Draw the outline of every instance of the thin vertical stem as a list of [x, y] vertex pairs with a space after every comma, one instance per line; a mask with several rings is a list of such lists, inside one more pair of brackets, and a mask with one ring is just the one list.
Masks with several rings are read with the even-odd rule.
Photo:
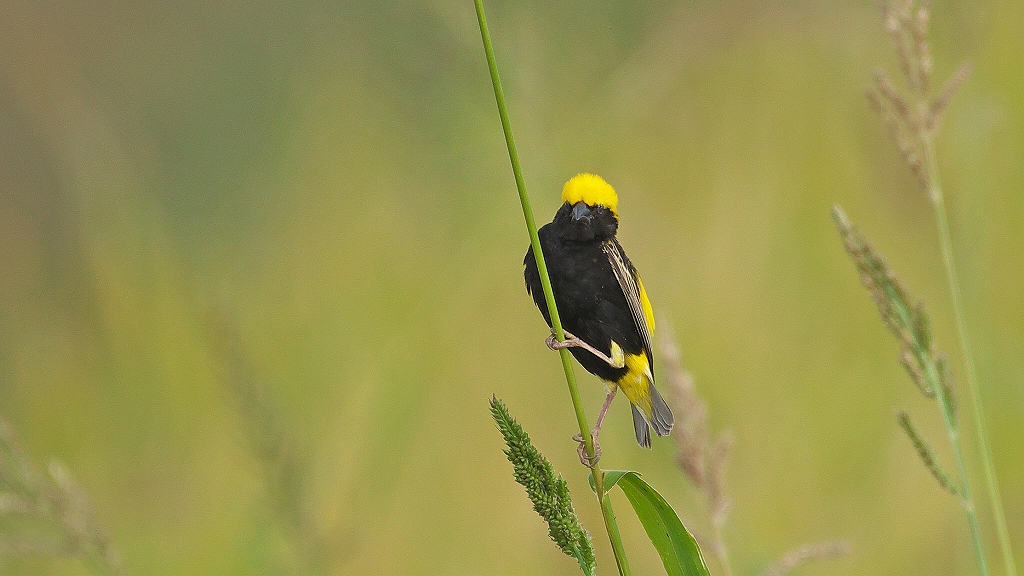
[[[615, 538], [610, 538], [614, 556], [618, 570], [621, 576], [631, 576], [631, 572], [626, 558], [626, 554], [620, 537], [616, 519], [609, 495], [605, 493], [602, 486], [599, 492], [602, 496], [600, 501], [606, 530], [610, 536], [614, 534]], [[603, 472], [601, 472], [602, 483], [603, 485]]]
[[[514, 140], [488, 29], [481, 0], [474, 0], [482, 39], [497, 105], [513, 171], [541, 282], [554, 333], [560, 343], [566, 338], [558, 313], [535, 222]], [[604, 491], [604, 473], [596, 462], [590, 467], [594, 478], [595, 490], [620, 576], [630, 576], [630, 571], [610, 500]], [[590, 460], [594, 460], [595, 448], [579, 393], [569, 351], [563, 347], [559, 353], [581, 435], [584, 440], [584, 450]]]
[[926, 370], [938, 403], [952, 448], [960, 479], [959, 486], [961, 501], [966, 513], [974, 552], [980, 575], [987, 576], [988, 572], [978, 520], [959, 439], [959, 431], [953, 416], [950, 401], [946, 394], [946, 389], [940, 380], [933, 364], [928, 363]]
[[[923, 362], [928, 388], [934, 392], [954, 455], [959, 477], [959, 498], [966, 514], [977, 564], [980, 576], [987, 576], [988, 572], [980, 530], [964, 459], [959, 440], [959, 432], [951, 406], [951, 400], [947, 395], [947, 390], [939, 376], [934, 363], [928, 355], [928, 361]], [[896, 311], [901, 317], [903, 325], [912, 325], [913, 321], [907, 308], [900, 306]]]
[[[481, 0], [475, 0], [477, 14], [499, 114], [520, 199], [539, 273], [547, 306], [555, 335], [559, 343], [565, 340], [564, 332], [554, 299], [534, 216], [526, 188], [501, 86], [496, 63]], [[568, 350], [563, 347], [560, 354], [570, 393], [588, 456], [593, 457], [594, 447], [580, 397]]]
[[732, 576], [733, 574], [726, 545], [725, 544], [722, 532], [722, 524], [713, 520], [713, 536], [715, 544], [715, 552], [725, 576]]
[[974, 424], [985, 476], [987, 488], [995, 518], [1000, 545], [1006, 570], [1008, 576], [1016, 576], [1016, 570], [999, 489], [988, 441], [984, 411], [964, 315], [962, 301], [952, 248], [951, 239], [931, 136], [922, 137], [925, 153], [925, 161], [928, 165], [929, 183], [928, 197], [932, 202], [935, 214], [948, 286], [950, 291], [958, 333], [965, 360], [968, 384], [972, 400]]

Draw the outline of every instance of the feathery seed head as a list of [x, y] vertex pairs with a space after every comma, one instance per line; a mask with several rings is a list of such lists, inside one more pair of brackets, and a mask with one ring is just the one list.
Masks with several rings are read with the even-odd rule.
[[617, 206], [618, 200], [616, 192], [604, 179], [599, 176], [587, 173], [581, 173], [571, 179], [563, 186], [562, 201], [575, 204], [581, 201], [590, 206], [604, 206], [617, 218]]
[[505, 440], [507, 448], [504, 452], [514, 468], [513, 473], [514, 479], [525, 488], [535, 510], [548, 524], [550, 537], [565, 554], [575, 558], [587, 576], [592, 576], [596, 569], [591, 537], [579, 522], [572, 503], [568, 487], [561, 475], [557, 474], [550, 462], [533, 446], [529, 436], [522, 427], [511, 415], [502, 401], [493, 396], [490, 402], [492, 416]]

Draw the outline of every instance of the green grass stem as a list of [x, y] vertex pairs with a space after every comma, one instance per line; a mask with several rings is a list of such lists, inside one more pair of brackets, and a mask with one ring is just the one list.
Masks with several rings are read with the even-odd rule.
[[[989, 576], [976, 512], [967, 475], [950, 388], [943, 378], [947, 377], [944, 356], [937, 360], [927, 315], [920, 304], [914, 305], [907, 292], [881, 255], [874, 251], [870, 244], [853, 226], [839, 207], [834, 206], [833, 214], [847, 249], [861, 274], [862, 283], [867, 287], [876, 303], [883, 321], [901, 344], [901, 359], [911, 355], [917, 360], [904, 363], [916, 384], [925, 396], [936, 400], [954, 454], [958, 477], [957, 496], [966, 513], [979, 572], [983, 576]], [[914, 443], [919, 455], [921, 440], [906, 422], [900, 422]], [[938, 479], [934, 459], [922, 457], [922, 461]]]
[[[558, 313], [535, 222], [515, 144], [492, 45], [481, 0], [474, 0], [480, 29], [496, 102], [523, 211], [538, 269], [546, 302], [555, 336], [560, 343], [566, 338]], [[604, 473], [596, 462], [591, 467], [595, 482], [595, 490], [620, 576], [630, 576], [630, 571], [610, 500], [604, 493]], [[569, 351], [563, 347], [559, 352], [581, 436], [584, 440], [584, 450], [590, 459], [594, 459], [595, 449], [576, 381]]]
[[925, 376], [931, 388], [934, 392], [954, 455], [959, 478], [959, 487], [960, 499], [966, 513], [976, 562], [981, 576], [988, 576], [988, 572], [980, 530], [965, 463], [959, 440], [959, 433], [951, 405], [951, 399], [947, 395], [947, 390], [941, 383], [938, 373], [933, 362], [927, 362], [925, 366]]
[[[965, 361], [968, 384], [972, 401], [974, 426], [982, 462], [987, 488], [993, 511], [1001, 550], [1007, 575], [1013, 576], [1017, 574], [995, 470], [990, 451], [983, 405], [964, 315], [962, 301], [952, 248], [951, 238], [937, 166], [932, 138], [928, 136], [922, 139], [929, 179], [928, 195], [934, 209], [948, 286], [950, 291], [956, 325]], [[970, 494], [965, 474], [961, 471], [965, 499], [970, 501]], [[976, 521], [973, 517], [972, 538], [977, 530]], [[980, 545], [980, 535], [975, 542], [976, 554]], [[974, 515], [973, 506], [969, 511], [969, 515]], [[959, 466], [959, 451], [957, 454]]]
[[[1007, 576], [1017, 576], [986, 430], [986, 419], [967, 329], [938, 169], [934, 144], [934, 137], [942, 115], [957, 91], [966, 81], [970, 72], [970, 65], [961, 65], [931, 98], [929, 87], [932, 68], [931, 49], [926, 37], [930, 13], [929, 1], [890, 1], [882, 7], [885, 27], [892, 40], [901, 69], [911, 89], [914, 98], [908, 103], [880, 68], [875, 73], [876, 88], [868, 92], [869, 101], [882, 118], [908, 166], [916, 175], [934, 210], [948, 287], [950, 291], [955, 321], [964, 357], [973, 409], [974, 427]], [[934, 388], [954, 448], [962, 484], [961, 493], [967, 511], [980, 572], [987, 574], [976, 514], [956, 437], [956, 423], [947, 389], [941, 385]], [[927, 376], [936, 382], [934, 365], [929, 365]]]

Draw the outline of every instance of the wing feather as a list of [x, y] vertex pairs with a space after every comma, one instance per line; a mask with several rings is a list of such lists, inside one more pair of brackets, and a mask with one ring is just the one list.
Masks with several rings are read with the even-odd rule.
[[644, 350], [649, 358], [653, 358], [651, 332], [654, 328], [653, 311], [636, 269], [628, 259], [621, 247], [616, 240], [612, 239], [605, 242], [601, 247], [611, 263], [612, 268], [629, 307], [637, 328], [641, 336]]

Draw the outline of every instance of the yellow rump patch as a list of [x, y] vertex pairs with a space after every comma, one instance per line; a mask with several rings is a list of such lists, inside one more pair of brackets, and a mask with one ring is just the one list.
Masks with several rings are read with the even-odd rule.
[[618, 199], [615, 190], [603, 179], [599, 176], [586, 173], [581, 173], [571, 179], [563, 186], [562, 201], [575, 204], [581, 201], [590, 206], [603, 206], [612, 212], [617, 217], [617, 207]]
[[628, 370], [616, 383], [632, 404], [636, 405], [650, 422], [652, 415], [652, 404], [650, 388], [652, 378], [649, 360], [645, 352], [641, 352], [639, 355], [625, 354], [625, 364]]

